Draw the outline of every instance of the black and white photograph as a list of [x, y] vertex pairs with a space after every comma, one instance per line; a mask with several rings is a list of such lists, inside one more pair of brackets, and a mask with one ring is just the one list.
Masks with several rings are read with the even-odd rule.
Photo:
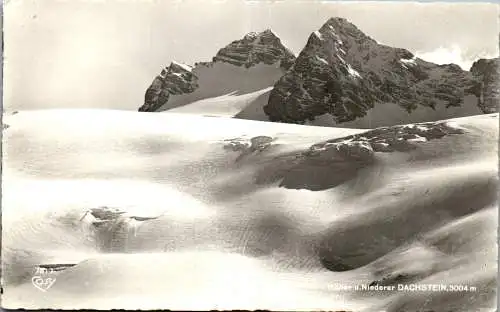
[[2, 177], [1, 202], [1, 307], [6, 309], [123, 310], [235, 310], [397, 312], [493, 312], [497, 310], [498, 159], [500, 78], [499, 64], [500, 6], [497, 2], [322, 1], [168, 0], [6, 0], [3, 4]]

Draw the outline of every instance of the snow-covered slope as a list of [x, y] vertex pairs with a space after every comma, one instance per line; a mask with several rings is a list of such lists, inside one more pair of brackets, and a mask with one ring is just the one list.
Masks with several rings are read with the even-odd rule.
[[497, 58], [491, 59], [481, 59], [473, 63], [470, 72], [478, 78], [481, 83], [480, 96], [480, 104], [483, 111], [490, 112], [498, 111], [500, 98], [500, 58]]
[[[49, 110], [24, 112], [5, 117], [2, 203], [2, 260], [4, 285], [3, 308], [170, 309], [226, 309], [400, 311], [494, 311], [496, 307], [496, 265], [498, 113], [411, 125], [367, 130], [317, 127], [168, 113], [158, 114], [100, 110]], [[408, 284], [458, 284], [477, 288], [473, 291], [456, 292], [339, 290], [339, 286]], [[41, 264], [65, 262], [77, 265], [60, 271], [53, 286], [44, 294], [31, 285], [32, 269]]]
[[[403, 110], [407, 112], [407, 120], [414, 122], [428, 121], [479, 113], [489, 113], [497, 111], [496, 107], [483, 105], [480, 94], [480, 80], [473, 73], [462, 70], [457, 64], [437, 65], [418, 58], [407, 50], [383, 45], [366, 35], [354, 25], [343, 18], [330, 18], [319, 30], [312, 33], [305, 47], [300, 53], [293, 66], [275, 85], [270, 95], [269, 103], [263, 108], [272, 121], [303, 123], [307, 121], [315, 121], [316, 117], [324, 115], [331, 117], [328, 125], [340, 124], [366, 118], [370, 111], [388, 103], [385, 108], [399, 112]], [[384, 120], [384, 116], [378, 116], [376, 122], [384, 122], [388, 125], [393, 124], [395, 120]], [[320, 122], [325, 125], [325, 119]]]
[[293, 63], [295, 56], [284, 46], [276, 35], [268, 29], [260, 33], [250, 33], [240, 40], [234, 41], [219, 51], [212, 62], [197, 63], [194, 67], [180, 64], [174, 62], [157, 76], [146, 92], [144, 105], [138, 111], [162, 111], [185, 105], [192, 102], [214, 97], [218, 97], [233, 93], [240, 95], [254, 92], [271, 87]]
[[234, 117], [239, 114], [249, 106], [258, 106], [263, 113], [262, 108], [267, 102], [270, 90], [273, 88], [269, 87], [264, 89], [252, 92], [246, 94], [236, 95], [235, 92], [226, 95], [200, 100], [199, 100], [189, 104], [168, 110], [169, 112], [178, 113], [183, 113], [198, 114], [207, 116], [228, 117]]

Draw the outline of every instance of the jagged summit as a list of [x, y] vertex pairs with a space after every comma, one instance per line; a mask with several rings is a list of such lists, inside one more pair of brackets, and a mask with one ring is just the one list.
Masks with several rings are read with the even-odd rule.
[[311, 34], [305, 47], [298, 56], [292, 69], [285, 74], [276, 84], [270, 96], [269, 103], [264, 108], [265, 113], [274, 121], [301, 123], [314, 120], [319, 115], [330, 115], [334, 123], [348, 122], [363, 117], [378, 103], [389, 103], [396, 104], [409, 113], [422, 106], [436, 110], [439, 106], [450, 107], [460, 107], [468, 94], [478, 95], [477, 82], [470, 72], [464, 71], [455, 65], [442, 66], [421, 60], [405, 49], [389, 47], [378, 43], [344, 18], [330, 18], [319, 30]]
[[355, 39], [356, 43], [361, 44], [363, 43], [368, 44], [377, 44], [376, 40], [375, 40], [364, 33], [355, 25], [348, 21], [347, 19], [339, 17], [332, 17], [318, 29], [311, 34], [308, 40], [320, 45], [325, 41], [330, 41], [338, 46], [344, 45], [343, 49], [352, 47], [350, 43], [352, 39]]
[[193, 75], [192, 71], [193, 69], [191, 66], [173, 61], [172, 61], [169, 66], [163, 69], [162, 70], [159, 76], [163, 79], [167, 78], [167, 76], [170, 76], [174, 79], [181, 79], [179, 78], [187, 79], [191, 79]]
[[269, 28], [259, 33], [252, 32], [245, 35], [242, 39], [231, 42], [230, 44], [220, 50], [213, 59], [214, 62], [226, 62], [238, 66], [244, 66], [247, 68], [262, 62], [262, 63], [270, 65], [280, 62], [280, 67], [286, 70], [290, 68], [295, 58], [292, 52], [283, 45], [279, 37], [274, 34]]
[[[267, 29], [261, 32], [251, 32], [247, 34], [243, 37], [243, 40], [257, 40], [260, 38], [271, 38], [274, 40], [279, 40], [278, 36], [270, 29]], [[241, 40], [237, 40], [233, 42], [236, 42]]]
[[291, 51], [284, 46], [278, 36], [269, 29], [258, 33], [254, 32], [246, 34], [242, 39], [234, 41], [218, 51], [212, 62], [204, 62], [196, 63], [193, 67], [173, 61], [168, 67], [164, 68], [154, 80], [146, 92], [144, 104], [138, 110], [150, 112], [169, 109], [184, 105], [188, 103], [206, 98], [220, 96], [236, 92], [250, 93], [262, 89], [271, 87], [294, 63], [295, 57]]
[[470, 72], [481, 82], [480, 97], [480, 104], [483, 110], [487, 112], [498, 112], [500, 95], [500, 88], [499, 84], [500, 78], [500, 58], [495, 58], [493, 59], [480, 59], [473, 63]]

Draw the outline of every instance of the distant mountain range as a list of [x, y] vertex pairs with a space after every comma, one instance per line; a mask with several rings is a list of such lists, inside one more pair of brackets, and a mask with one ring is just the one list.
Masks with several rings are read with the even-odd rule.
[[271, 30], [248, 34], [241, 39], [232, 42], [218, 52], [211, 62], [196, 63], [193, 67], [173, 62], [158, 75], [146, 92], [145, 101], [138, 111], [149, 112], [170, 111], [174, 112], [233, 117], [247, 119], [313, 125], [367, 128], [407, 123], [432, 121], [450, 118], [497, 112], [499, 96], [499, 59], [481, 59], [475, 62], [468, 72], [454, 64], [440, 65], [422, 60], [409, 51], [380, 44], [345, 19], [336, 17], [328, 20], [321, 28], [310, 35], [306, 45], [296, 58], [291, 52]]

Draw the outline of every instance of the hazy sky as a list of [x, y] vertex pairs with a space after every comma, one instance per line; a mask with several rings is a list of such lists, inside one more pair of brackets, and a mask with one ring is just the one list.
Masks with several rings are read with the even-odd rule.
[[250, 32], [271, 28], [293, 52], [298, 53], [305, 44], [310, 33], [320, 27], [330, 16], [346, 17], [363, 31], [381, 43], [408, 49], [429, 60], [444, 63], [454, 62], [468, 69], [473, 59], [498, 56], [499, 8], [497, 4], [477, 3], [473, 4], [455, 3], [430, 4], [397, 2], [372, 2], [268, 1], [215, 0], [211, 1], [177, 0], [152, 1], [116, 0], [105, 1], [10, 0], [4, 8], [5, 19], [4, 32], [5, 36], [4, 103], [6, 110], [61, 107], [96, 107], [126, 109], [136, 109], [142, 104], [145, 90], [162, 68], [174, 60], [191, 64], [197, 61], [208, 61], [220, 48]]

